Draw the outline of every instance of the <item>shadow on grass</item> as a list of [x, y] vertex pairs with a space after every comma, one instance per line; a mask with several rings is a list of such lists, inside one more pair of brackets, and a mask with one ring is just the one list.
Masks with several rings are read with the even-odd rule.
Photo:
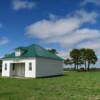
[[35, 78], [37, 79], [41, 79], [44, 78], [42, 79], [49, 78], [54, 78], [67, 76], [68, 75], [64, 74], [63, 75], [59, 75], [47, 76], [43, 76]]
[[59, 78], [64, 77], [69, 75], [64, 73], [63, 75], [58, 75], [46, 76], [37, 77], [36, 79], [42, 79], [53, 78], [57, 78], [61, 77]]

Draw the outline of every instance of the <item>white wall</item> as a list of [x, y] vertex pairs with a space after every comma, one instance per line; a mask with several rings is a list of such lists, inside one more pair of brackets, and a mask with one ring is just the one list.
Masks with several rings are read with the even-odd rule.
[[42, 76], [46, 76], [57, 75], [62, 75], [63, 73], [63, 62], [61, 61], [54, 60], [50, 59], [40, 58], [36, 58], [36, 77]]
[[[36, 74], [35, 64], [36, 66], [35, 62], [35, 58], [29, 58], [31, 59], [27, 59], [15, 60], [11, 60], [9, 59], [3, 60], [2, 67], [2, 76], [8, 76], [8, 77], [13, 75], [11, 68], [11, 65], [9, 64], [14, 63], [25, 63], [25, 77], [34, 77], [32, 78], [36, 77], [36, 76], [35, 72]], [[32, 63], [32, 71], [29, 70], [29, 63]], [[5, 62], [7, 65], [7, 70], [5, 70]]]
[[[8, 61], [3, 61], [2, 66], [2, 76], [8, 76], [9, 78], [10, 74], [10, 62]], [[5, 70], [5, 64], [7, 64], [7, 70]]]
[[[32, 77], [33, 78], [43, 76], [59, 75], [61, 75], [63, 74], [63, 62], [61, 61], [54, 60], [50, 59], [40, 58], [30, 58], [28, 59], [14, 60], [9, 60], [11, 59], [5, 60], [3, 60], [2, 69], [2, 76], [8, 76], [8, 77], [13, 75], [14, 74], [11, 69], [11, 65], [9, 64], [14, 63], [25, 63], [25, 77]], [[29, 67], [29, 63], [32, 63], [32, 69], [30, 72]], [[7, 69], [5, 72], [5, 63], [7, 63]]]
[[[25, 67], [25, 77], [31, 77], [35, 78], [36, 76], [36, 64], [35, 57], [34, 59], [30, 59], [26, 60]], [[29, 70], [29, 63], [32, 63], [32, 71]]]

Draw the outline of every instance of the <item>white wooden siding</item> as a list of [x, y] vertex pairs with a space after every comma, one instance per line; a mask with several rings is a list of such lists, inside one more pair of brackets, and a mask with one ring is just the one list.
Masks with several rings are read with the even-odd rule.
[[36, 58], [36, 77], [43, 76], [47, 76], [58, 75], [62, 75], [63, 73], [63, 67], [62, 69], [63, 65], [62, 67], [63, 63], [62, 61], [61, 61], [49, 59], [41, 58]]
[[[36, 73], [35, 75], [36, 72], [35, 65], [36, 65], [35, 62], [35, 58], [30, 58], [32, 59], [27, 59], [17, 60], [13, 60], [7, 59], [9, 60], [3, 60], [2, 67], [2, 76], [9, 76], [7, 77], [12, 76], [14, 76], [12, 75], [16, 73], [14, 73], [13, 73], [11, 67], [12, 69], [11, 65], [12, 63], [16, 63], [14, 64], [19, 63], [25, 63], [25, 73], [25, 77], [31, 77], [35, 78]], [[29, 70], [29, 63], [32, 63], [32, 71]], [[5, 70], [5, 64], [7, 64], [7, 70]], [[18, 72], [17, 74], [20, 75], [21, 72]], [[24, 68], [22, 69], [23, 71], [24, 69]], [[19, 69], [18, 67], [17, 70]]]

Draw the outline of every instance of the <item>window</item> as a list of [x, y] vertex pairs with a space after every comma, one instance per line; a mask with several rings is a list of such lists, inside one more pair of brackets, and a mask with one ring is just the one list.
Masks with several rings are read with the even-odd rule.
[[5, 62], [5, 70], [7, 70], [7, 64]]
[[33, 70], [32, 69], [32, 63], [29, 63], [29, 71]]

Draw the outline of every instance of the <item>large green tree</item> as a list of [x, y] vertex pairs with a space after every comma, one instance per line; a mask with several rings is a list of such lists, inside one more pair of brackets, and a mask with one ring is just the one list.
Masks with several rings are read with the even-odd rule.
[[[88, 49], [84, 48], [80, 49], [74, 49], [70, 52], [70, 56], [73, 61], [74, 65], [75, 65], [75, 69], [78, 69], [78, 66], [84, 64], [85, 66], [85, 70], [89, 70], [90, 69], [90, 65], [93, 64], [95, 64], [97, 61], [98, 60], [94, 50], [93, 49], [89, 49], [88, 47]], [[67, 60], [67, 62], [68, 62], [68, 61]]]
[[85, 49], [85, 58], [87, 65], [87, 69], [89, 70], [90, 69], [90, 65], [93, 64], [95, 64], [96, 63], [98, 59], [93, 49]]
[[73, 63], [71, 59], [68, 58], [64, 60], [64, 64], [68, 65], [72, 65]]
[[75, 66], [75, 68], [74, 66], [75, 70], [79, 68], [78, 67], [80, 60], [80, 54], [81, 54], [79, 49], [74, 49], [70, 52], [70, 56], [73, 61], [73, 62]]
[[85, 71], [87, 69], [86, 58], [86, 50], [87, 49], [84, 48], [80, 49], [80, 53], [81, 57], [80, 56], [82, 64], [86, 65], [85, 66]]

